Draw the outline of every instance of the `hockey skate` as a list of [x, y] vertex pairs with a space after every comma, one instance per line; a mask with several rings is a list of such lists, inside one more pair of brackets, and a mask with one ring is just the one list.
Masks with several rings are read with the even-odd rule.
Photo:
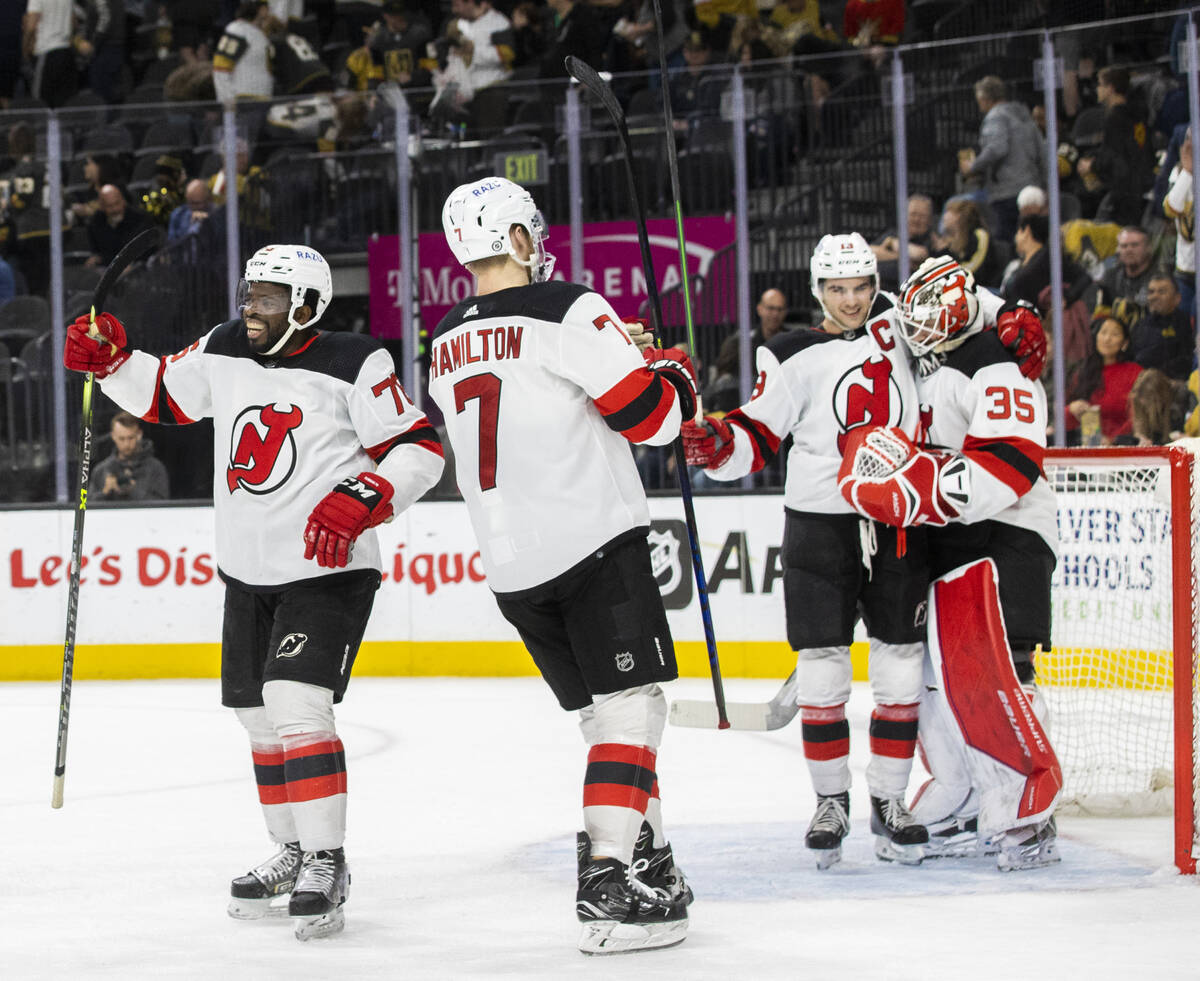
[[342, 907], [347, 899], [350, 882], [350, 873], [344, 858], [343, 848], [329, 850], [303, 852], [301, 867], [292, 892], [287, 911], [295, 921], [295, 936], [302, 941], [329, 936], [339, 932], [345, 927]]
[[981, 841], [978, 834], [978, 816], [962, 817], [953, 815], [944, 820], [926, 825], [929, 839], [924, 849], [924, 858], [968, 858], [986, 854], [995, 854], [996, 848], [985, 839]]
[[880, 860], [908, 865], [919, 865], [925, 856], [925, 848], [929, 840], [929, 834], [926, 827], [916, 822], [901, 799], [883, 798], [871, 796], [871, 813], [870, 826], [875, 838], [875, 854]]
[[1001, 835], [996, 841], [998, 846], [997, 865], [1001, 871], [1012, 871], [1038, 868], [1061, 862], [1057, 847], [1056, 821], [1053, 816], [1043, 823], [1011, 830]]
[[633, 861], [635, 866], [640, 859], [646, 862], [645, 872], [639, 877], [652, 888], [664, 890], [673, 902], [682, 898], [685, 905], [690, 905], [694, 899], [694, 895], [684, 876], [682, 870], [675, 864], [670, 843], [666, 843], [662, 848], [653, 848], [653, 832], [648, 822], [643, 822], [634, 850]]
[[[647, 859], [638, 858], [629, 866], [613, 858], [594, 859], [589, 856], [584, 860], [581, 853], [576, 904], [577, 917], [582, 922], [579, 949], [589, 955], [622, 953], [676, 945], [685, 939], [688, 925], [687, 901], [682, 894], [673, 899], [666, 888], [654, 888], [644, 880], [648, 866]], [[586, 834], [576, 840], [580, 845]]]
[[288, 916], [288, 897], [292, 890], [301, 866], [301, 854], [298, 842], [290, 842], [280, 846], [280, 850], [273, 856], [246, 874], [232, 880], [228, 914], [235, 919], [257, 919], [269, 916]]
[[842, 859], [841, 843], [849, 832], [849, 792], [834, 795], [818, 795], [817, 809], [805, 835], [805, 846], [815, 855], [818, 870], [828, 869]]

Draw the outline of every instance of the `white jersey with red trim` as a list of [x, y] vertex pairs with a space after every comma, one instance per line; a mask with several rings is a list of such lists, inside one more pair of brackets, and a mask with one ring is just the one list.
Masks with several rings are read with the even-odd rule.
[[774, 455], [787, 435], [794, 441], [788, 455], [784, 506], [797, 511], [823, 513], [848, 513], [853, 510], [838, 490], [836, 480], [848, 431], [862, 425], [898, 426], [915, 439], [922, 421], [912, 362], [897, 330], [894, 297], [881, 291], [876, 298], [863, 329], [841, 335], [815, 330], [796, 330], [777, 335], [757, 350], [757, 383], [750, 400], [724, 417], [734, 433], [734, 452], [721, 467], [705, 471], [718, 480], [733, 480], [760, 469]]
[[1047, 414], [1046, 397], [1040, 382], [1025, 378], [993, 330], [973, 335], [947, 355], [939, 367], [918, 380], [921, 401], [930, 409], [927, 446], [961, 452], [971, 469], [970, 494], [959, 521], [969, 523], [990, 519], [1037, 532], [1052, 550], [1057, 551], [1057, 511], [1054, 495], [1043, 474]]
[[681, 418], [676, 389], [649, 369], [609, 303], [597, 293], [576, 284], [554, 281], [502, 290], [462, 301], [438, 325], [431, 349], [429, 392], [443, 414], [448, 438], [454, 451], [458, 484], [467, 505], [491, 588], [499, 593], [523, 590], [552, 580], [622, 533], [650, 525], [646, 499], [629, 443], [667, 444], [678, 434]]
[[290, 356], [264, 357], [252, 353], [242, 320], [222, 324], [178, 354], [161, 359], [136, 350], [128, 362], [101, 383], [105, 393], [125, 409], [152, 423], [183, 424], [212, 416], [214, 428], [214, 499], [217, 561], [223, 575], [252, 587], [273, 587], [348, 570], [381, 568], [378, 540], [372, 528], [359, 536], [346, 569], [322, 568], [304, 557], [303, 535], [311, 510], [342, 478], [375, 469], [394, 486], [393, 510], [400, 513], [437, 482], [444, 464], [439, 437], [400, 386], [390, 354], [376, 341], [362, 335], [316, 331], [302, 348]]

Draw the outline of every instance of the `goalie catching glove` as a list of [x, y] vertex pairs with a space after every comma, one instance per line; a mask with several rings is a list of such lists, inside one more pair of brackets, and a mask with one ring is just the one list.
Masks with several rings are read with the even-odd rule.
[[315, 558], [320, 567], [345, 567], [349, 562], [355, 540], [365, 530], [390, 520], [393, 515], [391, 503], [394, 489], [388, 481], [376, 473], [364, 472], [354, 477], [347, 477], [319, 502], [310, 514], [304, 535], [306, 560]]
[[1025, 301], [1016, 301], [1001, 308], [996, 320], [996, 333], [1003, 346], [1010, 352], [1025, 377], [1037, 380], [1041, 375], [1045, 366], [1047, 355], [1047, 342], [1042, 322], [1033, 307]]
[[681, 429], [686, 462], [690, 465], [713, 469], [719, 468], [728, 460], [734, 449], [734, 435], [730, 427], [723, 419], [710, 415], [704, 417], [700, 424], [689, 419], [682, 424]]
[[679, 399], [680, 410], [684, 420], [690, 420], [695, 416], [697, 409], [698, 395], [695, 370], [689, 357], [682, 349], [675, 347], [660, 349], [648, 347], [642, 353], [648, 368], [659, 375], [676, 389]]
[[897, 528], [925, 524], [940, 526], [959, 516], [970, 495], [970, 477], [966, 460], [959, 455], [922, 450], [898, 427], [860, 426], [849, 433], [838, 478], [839, 489], [846, 500], [859, 514]]
[[102, 313], [95, 317], [94, 328], [90, 316], [83, 315], [67, 326], [62, 362], [67, 369], [82, 372], [92, 372], [99, 380], [108, 377], [129, 359], [131, 353], [126, 350], [127, 336], [123, 325], [112, 314]]

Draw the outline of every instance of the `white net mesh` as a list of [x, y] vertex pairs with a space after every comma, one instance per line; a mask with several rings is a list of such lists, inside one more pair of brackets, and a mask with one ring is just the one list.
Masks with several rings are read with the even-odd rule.
[[1058, 451], [1047, 456], [1046, 474], [1058, 498], [1059, 556], [1053, 582], [1053, 649], [1038, 656], [1039, 684], [1050, 709], [1050, 733], [1064, 770], [1063, 808], [1096, 813], [1171, 813], [1174, 787], [1173, 665], [1175, 616], [1187, 616], [1173, 604], [1172, 509], [1180, 505], [1192, 513], [1190, 540], [1194, 570], [1198, 527], [1195, 493], [1175, 506], [1171, 498], [1171, 470], [1168, 458], [1126, 454], [1116, 461]]

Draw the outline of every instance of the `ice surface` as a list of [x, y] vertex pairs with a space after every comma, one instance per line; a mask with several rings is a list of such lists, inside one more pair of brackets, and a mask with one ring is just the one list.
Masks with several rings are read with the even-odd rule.
[[[74, 687], [64, 809], [50, 809], [58, 685], [0, 684], [0, 711], [8, 736], [0, 814], [5, 856], [0, 881], [0, 978], [406, 979], [567, 977], [717, 979], [887, 979], [1200, 978], [1200, 882], [1173, 874], [1170, 819], [1061, 819], [1061, 866], [1002, 875], [988, 859], [929, 862], [916, 869], [880, 864], [872, 855], [863, 779], [869, 692], [857, 684], [850, 706], [853, 753], [852, 829], [842, 866], [819, 874], [800, 843], [813, 805], [797, 725], [768, 734], [669, 729], [658, 761], [665, 813], [676, 854], [696, 892], [688, 941], [670, 950], [591, 959], [575, 951], [573, 840], [580, 821], [584, 748], [573, 717], [561, 711], [539, 679], [357, 679], [338, 713], [349, 766], [350, 826], [346, 848], [354, 879], [342, 936], [298, 944], [286, 920], [239, 922], [226, 917], [228, 881], [271, 853], [260, 819], [245, 735], [211, 681], [87, 682]], [[774, 682], [728, 679], [730, 700], [766, 700], [778, 687]], [[699, 698], [712, 689], [690, 678], [669, 686], [669, 696]]]

